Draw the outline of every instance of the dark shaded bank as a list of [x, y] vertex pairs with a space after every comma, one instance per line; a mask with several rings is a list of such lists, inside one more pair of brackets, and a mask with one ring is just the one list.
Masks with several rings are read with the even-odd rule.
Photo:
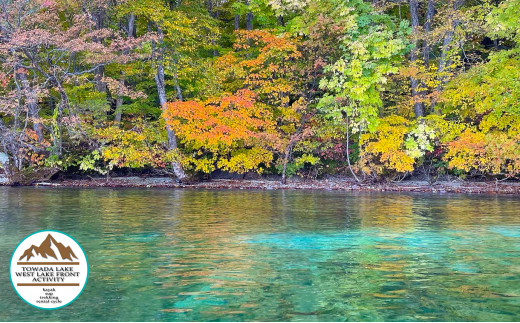
[[287, 180], [287, 184], [283, 184], [277, 179], [262, 178], [258, 179], [216, 179], [188, 184], [178, 183], [175, 179], [168, 177], [144, 177], [131, 176], [127, 177], [100, 178], [78, 179], [67, 179], [37, 183], [33, 186], [66, 187], [111, 187], [176, 188], [199, 189], [255, 189], [276, 190], [280, 189], [301, 190], [326, 190], [349, 191], [384, 191], [407, 192], [454, 193], [499, 194], [520, 194], [520, 182], [514, 181], [485, 181], [481, 182], [456, 180], [452, 181], [440, 181], [431, 185], [426, 181], [414, 181], [410, 180], [392, 183], [365, 183], [359, 184], [350, 178], [340, 177], [332, 177], [318, 180], [295, 178]]

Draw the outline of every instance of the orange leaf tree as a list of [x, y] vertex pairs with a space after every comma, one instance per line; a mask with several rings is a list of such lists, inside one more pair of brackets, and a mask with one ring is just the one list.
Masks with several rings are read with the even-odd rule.
[[[284, 181], [289, 161], [294, 163], [292, 169], [301, 168], [307, 162], [314, 163], [318, 160], [304, 151], [303, 146], [298, 144], [311, 135], [310, 122], [312, 111], [309, 107], [309, 99], [305, 93], [305, 76], [301, 71], [304, 66], [303, 56], [300, 50], [301, 43], [296, 39], [285, 34], [277, 35], [267, 30], [253, 30], [251, 31], [240, 31], [236, 33], [237, 38], [232, 51], [218, 59], [215, 64], [223, 85], [223, 90], [234, 92], [242, 88], [246, 88], [254, 92], [257, 96], [257, 100], [263, 104], [271, 113], [274, 130], [266, 136], [269, 148], [277, 158], [276, 163]], [[298, 158], [293, 161], [293, 151], [298, 151]]]
[[190, 153], [183, 157], [183, 164], [195, 171], [209, 173], [218, 168], [232, 172], [243, 173], [253, 170], [259, 172], [263, 171], [262, 164], [267, 165], [272, 161], [272, 153], [267, 150], [263, 139], [272, 127], [272, 117], [270, 111], [256, 100], [256, 94], [250, 90], [244, 89], [232, 94], [225, 94], [219, 97], [211, 98], [204, 101], [169, 102], [164, 110], [164, 116], [170, 126], [175, 130], [184, 146], [186, 152]]

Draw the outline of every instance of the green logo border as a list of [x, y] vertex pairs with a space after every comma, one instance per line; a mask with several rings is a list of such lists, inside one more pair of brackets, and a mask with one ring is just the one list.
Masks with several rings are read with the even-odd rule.
[[[16, 293], [23, 301], [32, 306], [39, 309], [48, 310], [56, 310], [65, 307], [73, 302], [81, 295], [87, 284], [89, 276], [89, 265], [87, 255], [83, 248], [73, 237], [68, 234], [61, 231], [55, 230], [39, 230], [28, 235], [18, 243], [13, 252], [10, 260], [9, 267], [9, 276], [12, 286]], [[82, 289], [76, 297], [68, 303], [58, 307], [52, 308], [48, 308], [40, 307], [36, 305], [32, 304], [24, 299], [18, 292], [14, 285], [11, 274], [11, 265], [14, 255], [20, 244], [30, 237], [41, 232], [56, 232], [67, 236], [73, 240], [81, 249], [85, 257], [87, 265], [87, 276], [84, 285]]]

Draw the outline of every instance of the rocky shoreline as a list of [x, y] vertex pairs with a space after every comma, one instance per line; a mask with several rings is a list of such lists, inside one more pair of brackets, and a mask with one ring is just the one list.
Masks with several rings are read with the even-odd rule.
[[32, 186], [45, 187], [66, 187], [89, 188], [104, 187], [121, 188], [125, 187], [134, 188], [172, 188], [195, 189], [249, 189], [272, 190], [310, 190], [384, 192], [384, 191], [399, 192], [452, 193], [485, 194], [501, 194], [520, 195], [520, 182], [512, 181], [497, 182], [493, 181], [486, 181], [482, 182], [457, 180], [449, 181], [440, 181], [431, 185], [425, 181], [415, 181], [409, 180], [392, 183], [358, 183], [349, 178], [336, 177], [316, 180], [296, 178], [288, 180], [286, 184], [282, 184], [278, 179], [216, 179], [186, 184], [177, 182], [174, 178], [166, 177], [112, 177], [114, 178], [69, 179], [36, 183]]

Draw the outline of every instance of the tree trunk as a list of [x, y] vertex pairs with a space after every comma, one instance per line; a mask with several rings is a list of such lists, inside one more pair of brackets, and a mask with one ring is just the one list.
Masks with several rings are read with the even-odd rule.
[[68, 107], [68, 97], [62, 84], [60, 83], [56, 80], [56, 82], [58, 86], [58, 90], [60, 94], [60, 102], [58, 106], [58, 113], [56, 121], [57, 129], [57, 133], [54, 134], [58, 136], [57, 137], [55, 142], [56, 144], [58, 157], [61, 157], [63, 151], [62, 144], [62, 134], [61, 123], [63, 115], [63, 111]]
[[359, 179], [353, 171], [350, 160], [349, 141], [350, 140], [349, 123], [349, 119], [347, 114], [345, 112], [346, 128], [346, 151], [347, 163], [350, 171], [353, 176], [358, 183], [361, 181]]
[[277, 21], [278, 25], [285, 27], [285, 22], [284, 17], [280, 15], [280, 16], [277, 17]]
[[[428, 0], [428, 4], [427, 9], [424, 26], [424, 30], [426, 35], [428, 35], [429, 34], [431, 30], [431, 26], [435, 11], [435, 0]], [[424, 45], [423, 54], [425, 67], [427, 68], [429, 67], [430, 51], [430, 45], [428, 42], [428, 40], [426, 36], [424, 40]]]
[[164, 71], [164, 67], [162, 61], [158, 61], [157, 72], [155, 76], [155, 80], [157, 88], [159, 100], [161, 107], [162, 109], [167, 102], [167, 100], [165, 86]]
[[[155, 80], [159, 98], [161, 109], [165, 108], [167, 101], [165, 85], [165, 77], [164, 72], [163, 57], [162, 52], [157, 61], [157, 72], [155, 76]], [[168, 150], [177, 150], [177, 140], [176, 135], [173, 129], [167, 124], [166, 127], [168, 138]], [[187, 179], [187, 175], [186, 175], [180, 162], [174, 161], [172, 165], [174, 173], [179, 181], [183, 181]], [[159, 31], [160, 36], [162, 31]]]
[[246, 29], [250, 31], [251, 30], [253, 30], [253, 16], [252, 12], [248, 12], [247, 14], [246, 21]]
[[[424, 34], [423, 57], [424, 65], [427, 72], [429, 70], [430, 56], [431, 46], [428, 41], [428, 37], [431, 32], [431, 27], [435, 11], [435, 0], [428, 0], [427, 7], [426, 16], [425, 14], [424, 30], [425, 36]], [[421, 98], [425, 98], [428, 93], [426, 87], [420, 94]], [[425, 108], [425, 104], [426, 103], [422, 102], [423, 114]]]
[[9, 146], [7, 142], [9, 141], [7, 137], [9, 132], [7, 129], [6, 125], [4, 123], [2, 118], [0, 118], [0, 143], [2, 144], [3, 152], [0, 152], [0, 163], [4, 171], [6, 177], [9, 183], [11, 182], [12, 174], [11, 175], [10, 154], [10, 149], [7, 147]]
[[177, 69], [177, 65], [175, 62], [174, 72], [175, 84], [175, 88], [177, 93], [177, 97], [179, 101], [183, 101], [183, 97], [181, 88], [179, 84]]
[[[418, 89], [419, 81], [413, 77], [410, 78], [411, 84], [411, 92], [414, 103], [414, 110], [416, 118], [424, 117], [424, 106], [423, 102], [417, 102], [419, 95]], [[418, 29], [419, 25], [418, 0], [409, 0], [410, 12], [411, 22], [413, 33], [417, 38]], [[417, 60], [417, 51], [419, 47], [419, 40], [415, 40], [415, 48], [411, 50], [410, 57], [410, 62], [413, 63]]]
[[106, 93], [107, 89], [107, 88], [106, 84], [102, 81], [103, 76], [104, 78], [104, 73], [105, 69], [104, 66], [100, 66], [95, 69], [95, 77], [96, 87], [96, 91], [104, 93]]
[[[115, 113], [114, 120], [115, 124], [119, 127], [122, 119], [122, 111], [121, 107], [123, 104], [123, 99], [117, 91], [114, 94], [115, 98]], [[132, 13], [128, 15], [128, 20], [126, 33], [128, 38], [134, 38], [135, 36], [135, 18], [136, 20], [135, 14]], [[125, 80], [124, 79], [124, 72], [120, 72], [120, 82], [124, 85]]]
[[[440, 57], [439, 62], [438, 72], [441, 73], [446, 70], [447, 66], [448, 68], [451, 63], [451, 61], [448, 57], [448, 51], [454, 35], [454, 30], [458, 24], [458, 22], [454, 22], [452, 25], [452, 29], [448, 30], [445, 35], [441, 49], [441, 53]], [[444, 80], [446, 78], [440, 78], [443, 80], [439, 86], [440, 88], [445, 83]]]
[[235, 14], [234, 21], [234, 30], [238, 30], [239, 29], [240, 17], [238, 14], [236, 16]]
[[[208, 12], [210, 16], [211, 17], [217, 20], [218, 20], [218, 11], [214, 11], [214, 5], [212, 0], [208, 0], [207, 5]], [[215, 36], [213, 33], [210, 35], [211, 39], [211, 45], [214, 46], [215, 46]], [[213, 51], [213, 56], [215, 57], [219, 56], [219, 54], [218, 50], [214, 48]]]
[[[105, 71], [104, 66], [99, 66], [94, 70], [95, 76], [95, 83], [96, 91], [106, 93], [107, 87], [105, 83], [102, 80]], [[105, 22], [105, 18], [106, 14], [104, 9], [96, 8], [92, 14], [92, 19], [95, 25], [94, 28], [97, 30], [104, 28]], [[100, 43], [104, 40], [102, 38], [94, 37], [92, 41]]]
[[16, 78], [20, 81], [22, 90], [25, 97], [28, 110], [28, 114], [33, 124], [33, 129], [37, 136], [37, 141], [40, 142], [44, 139], [43, 131], [43, 125], [40, 121], [38, 102], [37, 96], [35, 92], [29, 83], [27, 76], [26, 71], [19, 66], [16, 66]]
[[6, 178], [8, 183], [11, 184], [12, 182], [13, 177], [13, 173], [11, 167], [9, 159], [9, 155], [5, 152], [0, 152], [0, 164], [3, 170], [4, 170], [5, 178]]
[[121, 107], [123, 103], [123, 98], [119, 96], [117, 96], [116, 101], [116, 111], [114, 119], [115, 123], [119, 126], [121, 122], [122, 118], [122, 114]]
[[[249, 30], [249, 31], [253, 29], [253, 14], [250, 10], [247, 14], [246, 19], [246, 29]], [[249, 7], [249, 0], [246, 0], [245, 4]]]
[[134, 14], [130, 14], [128, 17], [127, 35], [128, 38], [134, 38], [135, 36], [135, 16]]
[[[456, 28], [460, 23], [460, 19], [454, 18], [451, 23], [451, 27], [445, 34], [442, 45], [438, 68], [438, 73], [441, 74], [451, 65], [451, 60], [448, 56], [448, 51], [449, 53], [451, 43], [453, 39], [454, 33]], [[441, 92], [448, 79], [446, 76], [441, 75], [439, 83], [436, 89], [437, 93]], [[465, 0], [455, 0], [453, 6], [453, 10], [456, 11], [464, 4]], [[434, 109], [437, 101], [433, 98], [431, 106], [432, 110]]]

